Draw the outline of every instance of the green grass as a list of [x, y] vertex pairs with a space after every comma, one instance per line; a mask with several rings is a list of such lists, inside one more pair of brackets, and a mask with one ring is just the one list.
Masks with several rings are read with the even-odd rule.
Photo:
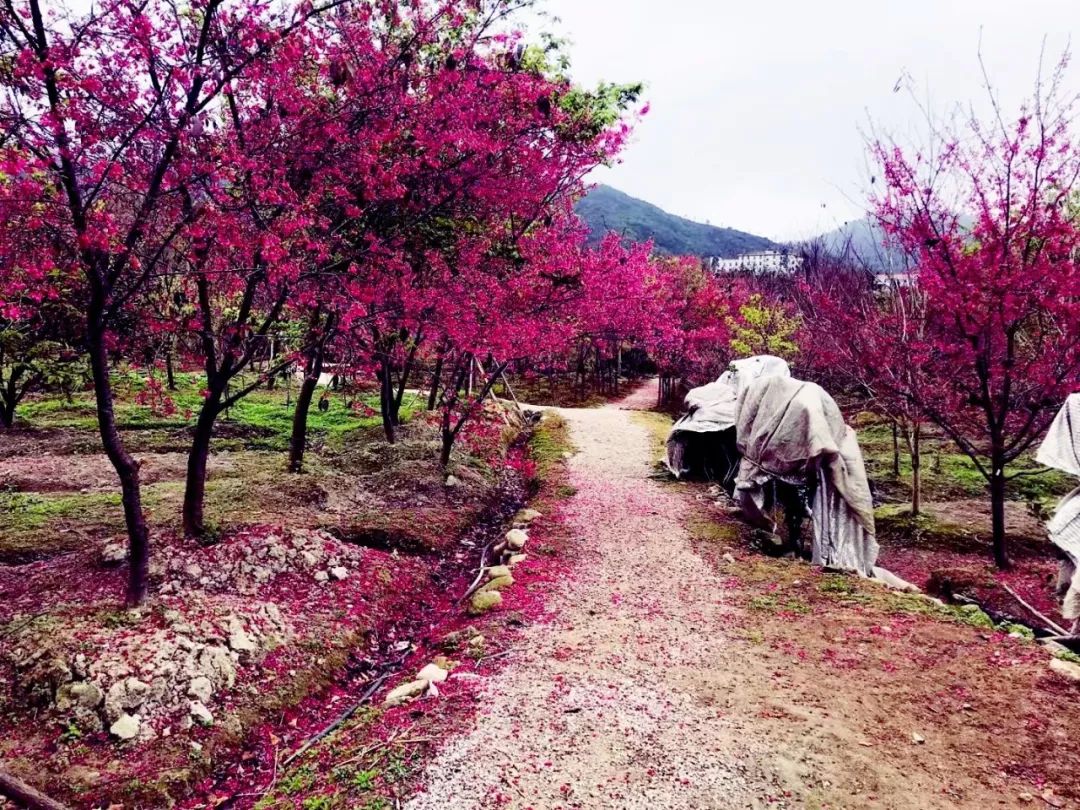
[[573, 453], [575, 449], [570, 438], [569, 427], [564, 418], [553, 412], [546, 412], [529, 439], [530, 455], [537, 465], [537, 475], [542, 484], [552, 481], [558, 465], [563, 463], [565, 453]]
[[69, 528], [76, 522], [80, 529], [110, 526], [122, 519], [120, 496], [116, 493], [68, 493], [62, 494], [7, 492], [0, 492], [0, 563], [18, 563], [71, 550], [83, 543], [85, 539]]
[[[931, 435], [923, 439], [921, 476], [924, 500], [941, 500], [988, 497], [987, 481], [971, 459], [966, 455], [957, 451], [954, 444], [944, 438]], [[869, 417], [853, 420], [859, 425], [858, 436], [871, 477], [886, 485], [893, 501], [910, 497], [912, 469], [910, 457], [901, 439], [899, 477], [893, 475], [892, 435], [890, 426]], [[1073, 489], [1074, 483], [1066, 474], [1039, 466], [1032, 452], [1022, 456], [1007, 468], [1007, 474], [1026, 473], [1009, 481], [1007, 491], [1010, 499], [1048, 505]]]
[[[289, 389], [280, 383], [272, 390], [261, 388], [249, 394], [219, 416], [215, 431], [220, 436], [229, 437], [237, 433], [243, 434], [241, 442], [226, 438], [219, 439], [225, 449], [249, 448], [271, 450], [287, 450], [293, 420], [296, 386]], [[137, 431], [141, 433], [188, 431], [192, 428], [202, 403], [203, 377], [199, 373], [177, 375], [177, 390], [165, 392], [175, 405], [175, 412], [169, 415], [154, 412], [149, 406], [137, 403], [136, 398], [146, 387], [145, 379], [130, 372], [117, 372], [113, 379], [118, 427], [124, 431]], [[332, 392], [329, 398], [330, 406], [325, 412], [318, 409], [318, 397], [313, 403], [308, 416], [309, 441], [325, 441], [337, 447], [354, 431], [381, 425], [376, 394], [367, 394], [358, 399], [375, 414], [365, 414], [346, 407], [343, 396]], [[45, 428], [97, 432], [96, 410], [92, 390], [76, 394], [71, 400], [55, 397], [33, 399], [20, 408], [20, 418], [31, 428]], [[407, 396], [402, 405], [402, 417], [405, 422], [424, 405], [419, 399]], [[168, 439], [147, 435], [138, 437], [136, 449], [156, 449]], [[239, 378], [233, 389], [246, 385], [251, 379]]]

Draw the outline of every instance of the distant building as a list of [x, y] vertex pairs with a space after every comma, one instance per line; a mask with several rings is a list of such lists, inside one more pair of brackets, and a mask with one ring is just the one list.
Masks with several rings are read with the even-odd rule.
[[794, 273], [802, 267], [803, 261], [802, 257], [785, 250], [766, 250], [745, 253], [733, 258], [725, 258], [713, 257], [708, 260], [710, 269], [715, 273], [736, 273], [741, 272], [759, 274], [778, 274], [789, 275]]
[[906, 288], [914, 286], [915, 280], [915, 275], [910, 272], [902, 272], [900, 273], [876, 273], [874, 279], [876, 286], [884, 288]]

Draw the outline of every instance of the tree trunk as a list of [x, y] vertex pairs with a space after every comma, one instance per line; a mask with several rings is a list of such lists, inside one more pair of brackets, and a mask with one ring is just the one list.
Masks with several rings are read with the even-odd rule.
[[388, 359], [384, 354], [380, 359], [379, 381], [380, 385], [380, 412], [387, 442], [391, 444], [396, 443], [396, 429], [391, 412], [393, 396], [392, 383], [390, 377], [390, 364]]
[[314, 393], [317, 387], [322, 365], [321, 358], [321, 351], [319, 357], [313, 368], [309, 363], [309, 370], [304, 379], [298, 394], [293, 417], [288, 468], [290, 472], [297, 473], [301, 472], [306, 445], [307, 420]]
[[991, 456], [991, 474], [990, 485], [991, 507], [993, 547], [995, 562], [998, 568], [1004, 570], [1010, 568], [1011, 564], [1007, 547], [1005, 513], [1006, 480], [1004, 473], [1004, 461], [1000, 454], [996, 452]]
[[0, 428], [9, 429], [14, 425], [15, 407], [15, 402], [0, 401]]
[[199, 413], [188, 458], [186, 483], [182, 511], [183, 527], [186, 537], [202, 538], [205, 534], [204, 509], [207, 467], [213, 428], [220, 409], [222, 392], [211, 389]]
[[427, 411], [434, 411], [436, 407], [441, 380], [444, 361], [444, 356], [442, 352], [439, 352], [437, 357], [433, 375], [432, 383], [427, 402]]
[[893, 460], [892, 464], [894, 477], [899, 478], [901, 471], [900, 467], [901, 461], [899, 437], [899, 428], [896, 422], [892, 422], [892, 440]]
[[171, 342], [166, 349], [165, 360], [167, 384], [168, 390], [173, 391], [177, 390], [177, 386], [175, 376], [174, 364], [172, 347]]
[[445, 470], [450, 463], [453, 446], [456, 438], [452, 430], [444, 426], [442, 430], [442, 443], [440, 455], [440, 467]]
[[105, 327], [102, 316], [104, 307], [99, 297], [94, 295], [88, 318], [88, 349], [95, 394], [97, 418], [104, 450], [117, 473], [121, 483], [122, 501], [128, 538], [128, 561], [129, 565], [126, 598], [127, 605], [133, 607], [141, 604], [146, 599], [149, 562], [149, 535], [142, 508], [138, 463], [127, 451], [117, 427], [114, 409], [114, 398], [109, 372], [108, 354], [105, 343]]
[[915, 424], [911, 429], [910, 453], [912, 468], [912, 482], [911, 515], [916, 516], [921, 514], [922, 481], [921, 476], [921, 425]]

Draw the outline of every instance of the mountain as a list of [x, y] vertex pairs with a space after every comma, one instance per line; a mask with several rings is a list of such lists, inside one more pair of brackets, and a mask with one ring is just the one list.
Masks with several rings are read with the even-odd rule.
[[904, 272], [906, 266], [904, 254], [899, 248], [884, 246], [885, 236], [881, 228], [868, 218], [864, 218], [845, 223], [840, 228], [820, 236], [819, 240], [832, 254], [846, 259], [875, 271], [897, 273]]
[[640, 242], [652, 239], [657, 252], [672, 255], [734, 257], [742, 253], [779, 247], [772, 240], [733, 229], [717, 227], [693, 221], [670, 214], [656, 206], [626, 194], [608, 186], [599, 185], [577, 204], [576, 211], [589, 227], [591, 241], [598, 241], [611, 230], [628, 240]]

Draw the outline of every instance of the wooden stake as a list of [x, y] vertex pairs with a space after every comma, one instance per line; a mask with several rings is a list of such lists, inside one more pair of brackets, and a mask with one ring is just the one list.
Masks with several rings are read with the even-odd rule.
[[67, 806], [47, 796], [21, 780], [0, 769], [0, 795], [11, 800], [16, 804], [32, 810], [70, 810]]

